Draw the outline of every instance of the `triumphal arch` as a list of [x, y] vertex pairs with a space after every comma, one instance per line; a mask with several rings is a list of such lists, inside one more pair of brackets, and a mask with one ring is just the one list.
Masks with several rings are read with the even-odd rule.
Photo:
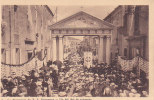
[[115, 27], [111, 24], [102, 20], [99, 19], [82, 11], [80, 12], [79, 12], [58, 22], [50, 26], [49, 27], [51, 31], [52, 41], [52, 61], [59, 60], [63, 62], [63, 37], [66, 36], [98, 36], [99, 38], [99, 55], [98, 59], [99, 63], [106, 62], [106, 63], [110, 63], [111, 46], [112, 34], [114, 34], [114, 31]]

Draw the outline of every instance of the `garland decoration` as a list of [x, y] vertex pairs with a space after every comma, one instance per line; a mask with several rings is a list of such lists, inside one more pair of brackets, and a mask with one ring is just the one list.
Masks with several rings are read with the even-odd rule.
[[[12, 67], [18, 66], [22, 66], [28, 63], [33, 60], [34, 57], [35, 59], [36, 55], [37, 57], [36, 48], [34, 48], [33, 53], [34, 54], [33, 57], [32, 56], [29, 60], [21, 64], [7, 64], [3, 62], [1, 62], [1, 64], [6, 65]], [[47, 53], [47, 49], [44, 50], [44, 55], [46, 56], [42, 57], [44, 58], [39, 61], [43, 61], [46, 57]]]

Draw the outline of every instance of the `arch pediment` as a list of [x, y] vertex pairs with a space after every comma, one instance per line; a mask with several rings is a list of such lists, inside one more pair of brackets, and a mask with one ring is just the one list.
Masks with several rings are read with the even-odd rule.
[[60, 21], [48, 27], [52, 30], [53, 29], [63, 29], [67, 28], [65, 29], [72, 28], [74, 29], [79, 28], [87, 28], [96, 29], [94, 28], [99, 29], [112, 29], [114, 26], [113, 25], [109, 23], [99, 19], [93, 16], [81, 11], [81, 12], [75, 14]]

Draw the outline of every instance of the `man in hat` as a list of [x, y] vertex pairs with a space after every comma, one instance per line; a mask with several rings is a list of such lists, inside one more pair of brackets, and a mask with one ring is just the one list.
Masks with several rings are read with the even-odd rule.
[[105, 88], [104, 89], [103, 96], [107, 97], [111, 97], [112, 96], [112, 92], [110, 87], [108, 86]]
[[36, 96], [38, 97], [42, 97], [43, 96], [42, 83], [41, 81], [37, 81], [36, 83], [36, 87], [35, 92], [36, 90]]
[[20, 83], [19, 84], [17, 91], [18, 96], [23, 97], [27, 96], [27, 90], [23, 83], [22, 82]]
[[11, 76], [8, 77], [8, 81], [7, 88], [9, 97], [10, 96], [12, 96], [12, 90], [15, 86], [15, 85]]
[[55, 89], [58, 88], [58, 68], [56, 64], [57, 63], [53, 63], [52, 68], [53, 66], [53, 70], [51, 74], [49, 75], [51, 76], [53, 81], [53, 85]]
[[8, 96], [8, 92], [5, 88], [3, 91], [2, 89], [1, 96], [2, 97], [7, 97]]
[[36, 96], [36, 92], [35, 89], [37, 88], [36, 81], [37, 83], [37, 79], [35, 80], [33, 79], [30, 85], [30, 87], [29, 91], [30, 89], [29, 93], [30, 91], [29, 96], [34, 97]]
[[5, 75], [2, 79], [2, 81], [1, 81], [3, 86], [1, 87], [4, 89], [8, 88], [6, 87], [8, 83], [7, 77]]
[[144, 97], [148, 97], [148, 95], [147, 91], [142, 91], [142, 95], [140, 96]]
[[29, 77], [26, 78], [26, 82], [25, 86], [27, 90], [27, 96], [30, 96], [31, 95], [31, 91], [34, 91], [30, 89], [33, 87], [31, 87], [32, 83], [31, 78]]

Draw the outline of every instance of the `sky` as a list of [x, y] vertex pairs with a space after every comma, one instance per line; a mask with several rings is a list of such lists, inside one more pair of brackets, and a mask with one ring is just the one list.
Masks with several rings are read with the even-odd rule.
[[56, 7], [57, 9], [57, 21], [61, 20], [74, 14], [80, 11], [83, 11], [87, 13], [100, 19], [103, 19], [117, 7], [119, 5], [114, 5], [108, 6], [104, 5], [106, 6], [50, 6], [50, 7], [52, 11], [55, 15], [56, 17]]
[[[100, 6], [84, 6], [80, 5], [82, 6], [49, 6], [55, 16], [54, 21], [56, 21], [54, 22], [59, 21], [68, 17], [78, 12], [83, 11], [91, 15], [103, 20], [106, 16], [112, 12], [118, 5], [114, 5], [106, 6], [108, 5]], [[82, 37], [80, 36], [75, 36], [75, 38], [82, 39]], [[57, 17], [56, 14], [56, 8], [57, 10]]]

